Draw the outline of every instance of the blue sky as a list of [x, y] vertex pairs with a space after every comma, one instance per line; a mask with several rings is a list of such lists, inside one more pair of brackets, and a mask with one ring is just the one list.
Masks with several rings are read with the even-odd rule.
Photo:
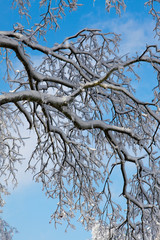
[[[120, 54], [128, 53], [133, 54], [137, 51], [142, 51], [145, 47], [145, 45], [157, 40], [152, 37], [153, 24], [152, 17], [147, 15], [147, 9], [143, 5], [145, 1], [133, 0], [127, 0], [128, 5], [125, 13], [122, 13], [121, 17], [116, 16], [113, 9], [109, 15], [105, 10], [105, 1], [101, 0], [91, 1], [82, 0], [81, 2], [85, 4], [76, 11], [68, 14], [60, 22], [60, 28], [55, 32], [50, 31], [47, 37], [47, 45], [51, 46], [56, 42], [61, 42], [66, 37], [74, 34], [83, 28], [97, 28], [102, 29], [103, 32], [114, 31], [122, 34], [122, 39], [120, 51]], [[90, 238], [91, 234], [83, 229], [84, 228], [74, 220], [73, 221], [76, 226], [76, 230], [70, 229], [65, 233], [66, 223], [62, 226], [57, 226], [57, 230], [55, 230], [53, 223], [49, 224], [51, 214], [53, 213], [56, 206], [56, 201], [46, 198], [44, 193], [41, 189], [41, 185], [33, 182], [30, 175], [24, 173], [24, 165], [19, 170], [18, 176], [19, 184], [13, 191], [11, 186], [9, 186], [11, 192], [10, 196], [5, 197], [6, 204], [3, 210], [3, 217], [10, 225], [14, 226], [18, 229], [19, 233], [15, 235], [14, 240], [57, 240], [55, 239], [62, 240], [86, 240]], [[1, 0], [0, 30], [12, 30], [13, 23], [24, 21], [24, 20], [18, 17], [15, 9], [11, 14], [10, 3], [12, 1]], [[140, 73], [143, 77], [145, 84], [141, 83], [136, 83], [137, 95], [141, 96], [143, 90], [143, 97], [147, 97], [150, 91], [150, 81], [145, 81], [147, 79], [154, 79], [155, 75], [147, 65], [141, 71]], [[34, 141], [34, 136], [30, 133], [32, 139], [28, 141], [26, 147], [21, 150], [26, 159], [31, 152], [32, 144]], [[0, 87], [4, 90], [4, 86], [1, 80]], [[36, 57], [34, 54], [34, 58], [36, 62]], [[118, 189], [115, 185], [115, 191]], [[32, 10], [37, 12], [37, 9]]]

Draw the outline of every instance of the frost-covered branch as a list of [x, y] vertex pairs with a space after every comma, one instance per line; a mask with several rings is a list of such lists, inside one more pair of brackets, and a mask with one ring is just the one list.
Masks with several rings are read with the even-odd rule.
[[[150, 198], [150, 192], [158, 194], [160, 188], [153, 188], [153, 182], [158, 181], [159, 172], [158, 167], [158, 156], [154, 154], [154, 149], [158, 148], [160, 119], [159, 114], [159, 100], [155, 94], [155, 100], [146, 102], [135, 97], [133, 88], [127, 73], [128, 69], [134, 74], [133, 68], [135, 64], [149, 63], [158, 72], [160, 63], [159, 56], [159, 50], [153, 46], [148, 46], [142, 54], [131, 59], [119, 57], [116, 52], [119, 37], [113, 33], [103, 34], [99, 30], [85, 29], [75, 35], [67, 38], [64, 42], [51, 48], [44, 47], [12, 32], [0, 32], [0, 46], [4, 48], [2, 54], [6, 54], [6, 49], [11, 49], [22, 65], [21, 71], [14, 69], [14, 64], [11, 57], [8, 65], [8, 73], [7, 79], [13, 90], [0, 96], [0, 107], [11, 106], [14, 115], [25, 118], [29, 124], [29, 128], [34, 130], [37, 136], [37, 144], [28, 163], [28, 169], [33, 170], [35, 181], [41, 181], [48, 195], [54, 198], [59, 198], [59, 202], [56, 210], [52, 217], [57, 222], [62, 218], [67, 220], [69, 224], [75, 208], [80, 211], [82, 223], [90, 226], [97, 213], [99, 217], [105, 216], [107, 222], [119, 232], [132, 228], [131, 237], [141, 230], [143, 236], [143, 224], [150, 226], [153, 221], [158, 221], [158, 198]], [[127, 203], [127, 209], [126, 216], [122, 214], [118, 205], [113, 200], [110, 181], [115, 168], [120, 167], [123, 180], [121, 192]], [[28, 52], [36, 49], [44, 56], [39, 67], [32, 65]], [[136, 170], [132, 180], [127, 171], [127, 163], [133, 163]], [[12, 176], [16, 177], [14, 171], [14, 165], [10, 164], [8, 169], [12, 172]], [[140, 215], [144, 217], [141, 224], [136, 220]], [[18, 138], [11, 136], [13, 146]], [[105, 203], [101, 210], [101, 201]], [[96, 185], [102, 186], [96, 190]], [[119, 218], [122, 222], [116, 223]], [[8, 113], [8, 107], [4, 110]]]
[[[159, 79], [154, 87], [154, 98], [148, 97], [147, 101], [141, 97], [136, 96], [134, 87], [139, 77], [136, 73], [137, 67], [148, 63], [159, 76], [160, 62], [160, 51], [156, 45], [147, 46], [141, 54], [131, 57], [125, 56], [121, 57], [118, 52], [119, 42], [119, 35], [112, 33], [103, 34], [99, 29], [84, 29], [66, 39], [61, 43], [49, 48], [38, 42], [38, 34], [44, 36], [48, 26], [57, 25], [57, 14], [63, 14], [65, 7], [74, 10], [78, 5], [78, 1], [67, 1], [57, 1], [57, 7], [52, 8], [53, 1], [40, 1], [41, 6], [47, 9], [43, 15], [39, 24], [35, 24], [29, 31], [19, 24], [11, 31], [0, 31], [1, 64], [6, 68], [4, 79], [7, 83], [9, 90], [0, 94], [0, 131], [1, 135], [0, 146], [0, 175], [7, 183], [10, 178], [17, 184], [16, 173], [17, 164], [21, 162], [20, 147], [25, 143], [25, 139], [20, 130], [21, 125], [29, 124], [29, 131], [34, 132], [37, 141], [29, 159], [27, 169], [33, 173], [33, 178], [38, 182], [42, 182], [44, 190], [49, 197], [57, 199], [57, 207], [51, 218], [58, 224], [63, 218], [70, 226], [76, 210], [80, 215], [79, 220], [90, 229], [97, 218], [101, 219], [102, 225], [112, 239], [123, 239], [124, 234], [129, 239], [145, 239], [150, 236], [157, 237], [158, 227], [160, 223], [159, 213], [160, 197], [160, 168], [159, 164], [160, 134], [159, 128], [160, 120]], [[113, 6], [118, 12], [125, 7], [124, 1], [105, 1], [108, 10]], [[14, 1], [18, 6], [20, 13], [28, 16], [29, 1]], [[115, 198], [112, 188], [113, 179], [119, 185], [120, 195]], [[32, 62], [33, 51], [39, 52], [39, 64]], [[115, 177], [116, 170], [120, 173], [121, 183]], [[124, 207], [119, 206], [119, 199], [122, 199]]]

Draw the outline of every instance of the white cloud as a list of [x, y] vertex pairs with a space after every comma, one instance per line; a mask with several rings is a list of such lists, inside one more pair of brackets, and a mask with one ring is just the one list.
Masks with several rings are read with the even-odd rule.
[[121, 36], [122, 40], [120, 46], [120, 52], [124, 53], [128, 53], [133, 54], [137, 52], [142, 51], [145, 49], [146, 45], [148, 45], [156, 41], [153, 37], [153, 26], [154, 28], [153, 22], [145, 21], [147, 22], [140, 23], [134, 19], [128, 19], [129, 20], [125, 22], [113, 23], [113, 25], [112, 23], [113, 31], [117, 33], [121, 33]]
[[114, 32], [121, 35], [120, 50], [120, 55], [126, 54], [128, 53], [133, 55], [137, 52], [140, 52], [144, 50], [146, 46], [147, 45], [155, 43], [158, 44], [157, 38], [154, 38], [155, 34], [153, 31], [154, 27], [154, 22], [150, 17], [142, 19], [139, 18], [131, 14], [125, 14], [124, 17], [114, 18], [110, 20], [98, 22], [96, 24], [92, 25], [93, 28], [100, 29], [104, 32]]
[[24, 135], [28, 136], [29, 138], [25, 140], [25, 145], [21, 147], [20, 153], [21, 153], [24, 158], [24, 159], [21, 165], [17, 166], [17, 171], [18, 169], [17, 175], [16, 175], [18, 183], [17, 190], [18, 191], [25, 187], [29, 186], [29, 185], [33, 184], [33, 176], [30, 171], [26, 171], [31, 154], [34, 149], [36, 142], [36, 138], [34, 132], [32, 131], [31, 130], [29, 134], [25, 134], [29, 132], [29, 130], [24, 130]]
[[[15, 187], [15, 182], [12, 182], [12, 176], [7, 182], [7, 187], [10, 193], [14, 191], [18, 192], [25, 188], [26, 187], [33, 184], [33, 175], [30, 171], [26, 171], [30, 157], [35, 146], [37, 141], [36, 139], [35, 132], [34, 134], [33, 130], [27, 130], [27, 127], [29, 127], [25, 124], [20, 126], [19, 125], [19, 129], [23, 138], [27, 138], [24, 140], [25, 145], [21, 145], [20, 151], [20, 155], [21, 153], [23, 159], [21, 164], [17, 162], [15, 165], [16, 170], [17, 169], [16, 173], [16, 177], [18, 185], [16, 186]], [[2, 180], [5, 184], [5, 175]], [[24, 121], [25, 123], [25, 120]]]

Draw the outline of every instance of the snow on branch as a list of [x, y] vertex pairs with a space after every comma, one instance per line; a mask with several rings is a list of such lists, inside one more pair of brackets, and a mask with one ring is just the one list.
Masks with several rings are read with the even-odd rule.
[[[147, 46], [141, 55], [130, 58], [126, 56], [122, 57], [118, 55], [119, 36], [113, 33], [104, 34], [97, 29], [84, 29], [75, 35], [68, 37], [60, 44], [56, 44], [50, 48], [39, 44], [31, 38], [13, 31], [0, 32], [1, 59], [6, 61], [6, 72], [5, 77], [10, 87], [9, 93], [0, 93], [1, 120], [3, 128], [0, 129], [4, 148], [2, 155], [2, 164], [1, 169], [16, 181], [15, 161], [20, 162], [19, 149], [25, 140], [19, 130], [19, 126], [25, 121], [29, 123], [29, 128], [35, 132], [37, 139], [37, 143], [28, 162], [28, 170], [32, 170], [35, 181], [41, 181], [48, 197], [59, 199], [57, 207], [51, 218], [57, 223], [65, 220], [71, 225], [70, 219], [74, 217], [75, 209], [80, 212], [80, 221], [90, 229], [94, 220], [98, 217], [105, 221], [110, 229], [114, 229], [115, 236], [122, 236], [127, 232], [129, 239], [139, 236], [149, 236], [151, 227], [156, 237], [160, 221], [159, 214], [160, 175], [159, 158], [158, 154], [160, 138], [159, 132], [160, 118], [159, 110], [160, 106], [158, 90], [159, 85], [155, 86], [154, 99], [146, 101], [135, 96], [134, 86], [130, 78], [137, 79], [136, 66], [146, 63], [150, 64], [155, 71], [159, 73], [160, 61], [160, 50], [154, 46]], [[123, 213], [112, 192], [112, 179], [115, 169], [119, 169], [122, 179], [120, 198], [121, 196], [125, 202], [126, 209]], [[42, 56], [38, 65], [32, 63], [32, 53], [36, 49]], [[132, 164], [134, 172], [131, 177], [128, 164]], [[17, 71], [17, 61], [20, 66]]]

